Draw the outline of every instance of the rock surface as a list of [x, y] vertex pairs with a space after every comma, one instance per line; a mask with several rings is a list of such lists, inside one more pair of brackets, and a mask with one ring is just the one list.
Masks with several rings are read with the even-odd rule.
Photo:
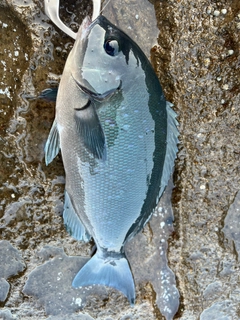
[[4, 302], [6, 299], [9, 292], [10, 286], [8, 282], [3, 278], [0, 278], [0, 302]]

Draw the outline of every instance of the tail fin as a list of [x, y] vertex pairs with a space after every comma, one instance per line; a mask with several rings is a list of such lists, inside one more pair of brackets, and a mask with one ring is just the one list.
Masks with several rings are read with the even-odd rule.
[[113, 256], [104, 256], [97, 252], [82, 268], [75, 277], [73, 281], [72, 286], [76, 288], [79, 287], [92, 285], [97, 284], [103, 285], [107, 286], [112, 287], [122, 292], [128, 299], [131, 305], [133, 305], [135, 301], [135, 288], [133, 279], [129, 264], [124, 254], [120, 254]]

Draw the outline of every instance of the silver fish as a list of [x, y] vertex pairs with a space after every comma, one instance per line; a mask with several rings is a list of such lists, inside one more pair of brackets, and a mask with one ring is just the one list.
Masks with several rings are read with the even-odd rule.
[[150, 218], [167, 184], [173, 168], [177, 150], [178, 136], [176, 116], [170, 105], [165, 99], [158, 79], [149, 61], [136, 43], [103, 16], [99, 16], [92, 24], [88, 17], [82, 23], [73, 48], [67, 60], [58, 91], [56, 109], [56, 116], [45, 147], [45, 156], [46, 164], [50, 163], [61, 149], [66, 176], [65, 199], [63, 218], [68, 231], [77, 239], [87, 241], [93, 236], [98, 251], [83, 267], [73, 280], [73, 287], [77, 287], [98, 284], [114, 287], [126, 295], [132, 305], [135, 299], [134, 281], [124, 251], [124, 245], [140, 231]]

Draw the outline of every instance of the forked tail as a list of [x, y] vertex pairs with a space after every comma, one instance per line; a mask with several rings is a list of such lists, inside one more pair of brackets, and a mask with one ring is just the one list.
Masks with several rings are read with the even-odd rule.
[[122, 292], [128, 299], [131, 305], [133, 305], [135, 301], [135, 288], [133, 279], [129, 264], [124, 254], [122, 253], [117, 254], [115, 253], [110, 255], [101, 253], [97, 252], [82, 268], [75, 277], [73, 281], [72, 286], [76, 288], [79, 287], [92, 285], [97, 284], [103, 285], [114, 288]]

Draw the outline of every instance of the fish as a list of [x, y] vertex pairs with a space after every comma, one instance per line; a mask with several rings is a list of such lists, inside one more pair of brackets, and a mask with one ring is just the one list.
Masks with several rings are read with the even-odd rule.
[[141, 231], [151, 217], [172, 173], [177, 152], [178, 134], [176, 115], [171, 104], [165, 98], [159, 81], [150, 62], [137, 44], [126, 34], [113, 24], [101, 14], [93, 22], [88, 16], [84, 19], [80, 27], [73, 47], [67, 59], [57, 93], [56, 110], [55, 118], [45, 146], [45, 159], [46, 165], [52, 162], [61, 149], [66, 178], [63, 218], [67, 231], [77, 240], [88, 241], [93, 237], [97, 251], [79, 271], [71, 284], [75, 288], [93, 285], [102, 285], [114, 288], [123, 293], [133, 306], [135, 299], [135, 286], [131, 269], [124, 250], [125, 244]]

